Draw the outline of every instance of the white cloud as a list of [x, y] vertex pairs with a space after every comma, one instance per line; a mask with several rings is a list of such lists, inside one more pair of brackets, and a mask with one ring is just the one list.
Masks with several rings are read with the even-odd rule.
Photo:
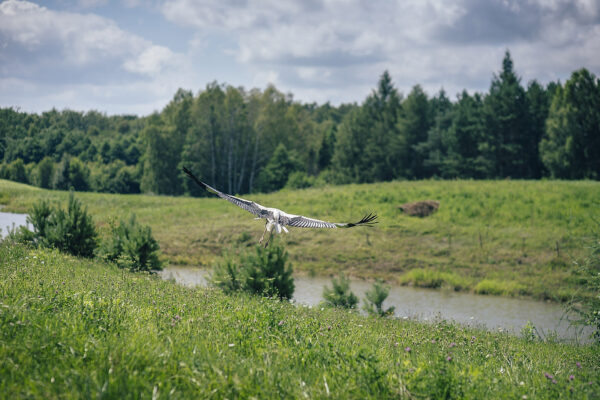
[[336, 0], [316, 0], [304, 2], [278, 0], [217, 1], [165, 0], [161, 9], [166, 18], [174, 23], [193, 28], [200, 33], [218, 32], [228, 34], [238, 45], [235, 55], [238, 62], [263, 77], [265, 69], [276, 73], [285, 91], [315, 93], [321, 88], [339, 88], [331, 94], [337, 101], [362, 100], [351, 93], [360, 91], [368, 81], [372, 88], [385, 68], [389, 70], [400, 88], [406, 91], [419, 82], [433, 93], [443, 86], [452, 95], [463, 89], [486, 90], [494, 72], [499, 70], [505, 49], [511, 49], [518, 73], [524, 74], [524, 81], [535, 78], [547, 79], [551, 76], [563, 76], [573, 70], [584, 66], [597, 71], [600, 67], [599, 3], [594, 0], [494, 0], [483, 2], [479, 0], [461, 0], [450, 2], [439, 0], [419, 0], [375, 2]]
[[[144, 75], [156, 74], [170, 65], [169, 61], [177, 57], [169, 48], [154, 45], [149, 41], [119, 28], [114, 21], [96, 15], [54, 11], [25, 1], [9, 0], [0, 4], [0, 36], [5, 46], [0, 52], [0, 58], [11, 58], [14, 63], [30, 64], [40, 61], [47, 63], [53, 61], [67, 68], [92, 68], [96, 65], [105, 67], [107, 61], [119, 63], [126, 71]], [[15, 51], [9, 54], [12, 47]], [[106, 71], [108, 77], [111, 71]]]
[[39, 107], [86, 105], [115, 112], [149, 112], [166, 103], [179, 86], [197, 91], [213, 80], [239, 86], [264, 88], [269, 82], [302, 101], [360, 102], [371, 92], [384, 69], [390, 71], [397, 87], [405, 93], [417, 82], [432, 94], [444, 86], [450, 98], [465, 88], [471, 91], [488, 89], [493, 73], [499, 71], [505, 50], [509, 49], [524, 83], [536, 77], [545, 82], [559, 78], [564, 81], [574, 69], [586, 67], [598, 76], [600, 66], [600, 2], [596, 0], [389, 0], [377, 2], [362, 0], [169, 0], [139, 1], [77, 0], [69, 11], [57, 11], [46, 2], [7, 0], [0, 4], [0, 105], [23, 104]]

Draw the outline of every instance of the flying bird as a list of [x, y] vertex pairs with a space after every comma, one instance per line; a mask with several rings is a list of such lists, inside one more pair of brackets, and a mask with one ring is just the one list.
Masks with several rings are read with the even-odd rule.
[[283, 232], [288, 233], [286, 226], [305, 228], [349, 228], [357, 226], [372, 226], [376, 223], [377, 215], [372, 213], [364, 216], [360, 221], [353, 223], [334, 223], [306, 217], [299, 215], [289, 214], [281, 210], [274, 208], [265, 207], [257, 203], [227, 194], [219, 191], [196, 178], [189, 169], [183, 167], [183, 171], [201, 187], [210, 192], [255, 215], [257, 219], [266, 219], [265, 229], [259, 241], [261, 245], [268, 231], [269, 235], [264, 245], [266, 248], [274, 232], [280, 234]]

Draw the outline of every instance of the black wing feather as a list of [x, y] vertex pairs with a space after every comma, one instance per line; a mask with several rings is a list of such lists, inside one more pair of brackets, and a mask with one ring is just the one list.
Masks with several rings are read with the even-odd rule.
[[213, 193], [220, 197], [245, 210], [257, 216], [262, 216], [264, 207], [261, 206], [257, 203], [240, 198], [221, 192], [196, 178], [190, 170], [183, 166], [183, 171], [201, 187], [209, 192]]

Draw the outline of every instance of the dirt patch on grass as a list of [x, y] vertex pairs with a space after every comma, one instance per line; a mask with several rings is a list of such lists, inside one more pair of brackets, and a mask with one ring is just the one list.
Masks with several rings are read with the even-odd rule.
[[403, 204], [398, 207], [401, 211], [408, 215], [412, 216], [425, 217], [430, 215], [436, 211], [439, 207], [439, 201], [431, 200], [426, 200], [424, 201], [412, 202]]

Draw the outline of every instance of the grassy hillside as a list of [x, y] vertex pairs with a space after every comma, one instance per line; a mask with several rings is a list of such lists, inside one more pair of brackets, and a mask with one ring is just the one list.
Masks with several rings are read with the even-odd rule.
[[597, 347], [537, 342], [504, 334], [468, 329], [443, 321], [427, 324], [410, 321], [368, 318], [352, 313], [296, 307], [285, 302], [243, 295], [230, 297], [212, 289], [191, 289], [147, 275], [130, 273], [102, 263], [77, 259], [53, 252], [0, 245], [0, 398], [252, 398], [482, 398], [591, 399], [600, 396], [600, 354]]
[[[333, 221], [352, 221], [371, 211], [379, 213], [380, 222], [374, 229], [360, 228], [344, 230], [305, 230], [293, 227], [284, 239], [296, 271], [318, 275], [333, 274], [343, 270], [353, 276], [367, 278], [381, 277], [389, 281], [428, 287], [446, 286], [453, 289], [503, 295], [522, 295], [548, 299], [567, 299], [577, 286], [571, 275], [572, 260], [581, 254], [586, 236], [599, 225], [593, 219], [600, 217], [600, 182], [530, 181], [508, 181], [434, 181], [398, 182], [318, 188], [245, 196], [264, 205], [280, 208], [292, 213]], [[196, 198], [136, 195], [114, 195], [82, 192], [78, 196], [87, 205], [99, 226], [105, 226], [110, 219], [134, 212], [142, 223], [151, 225], [165, 255], [171, 263], [211, 266], [223, 251], [233, 251], [258, 241], [265, 223], [255, 220], [246, 212], [218, 198]], [[67, 192], [49, 191], [0, 180], [0, 204], [5, 204], [4, 211], [25, 212], [36, 201], [42, 198], [66, 201]], [[397, 207], [404, 202], [427, 199], [440, 200], [439, 212], [427, 218], [407, 217]]]

